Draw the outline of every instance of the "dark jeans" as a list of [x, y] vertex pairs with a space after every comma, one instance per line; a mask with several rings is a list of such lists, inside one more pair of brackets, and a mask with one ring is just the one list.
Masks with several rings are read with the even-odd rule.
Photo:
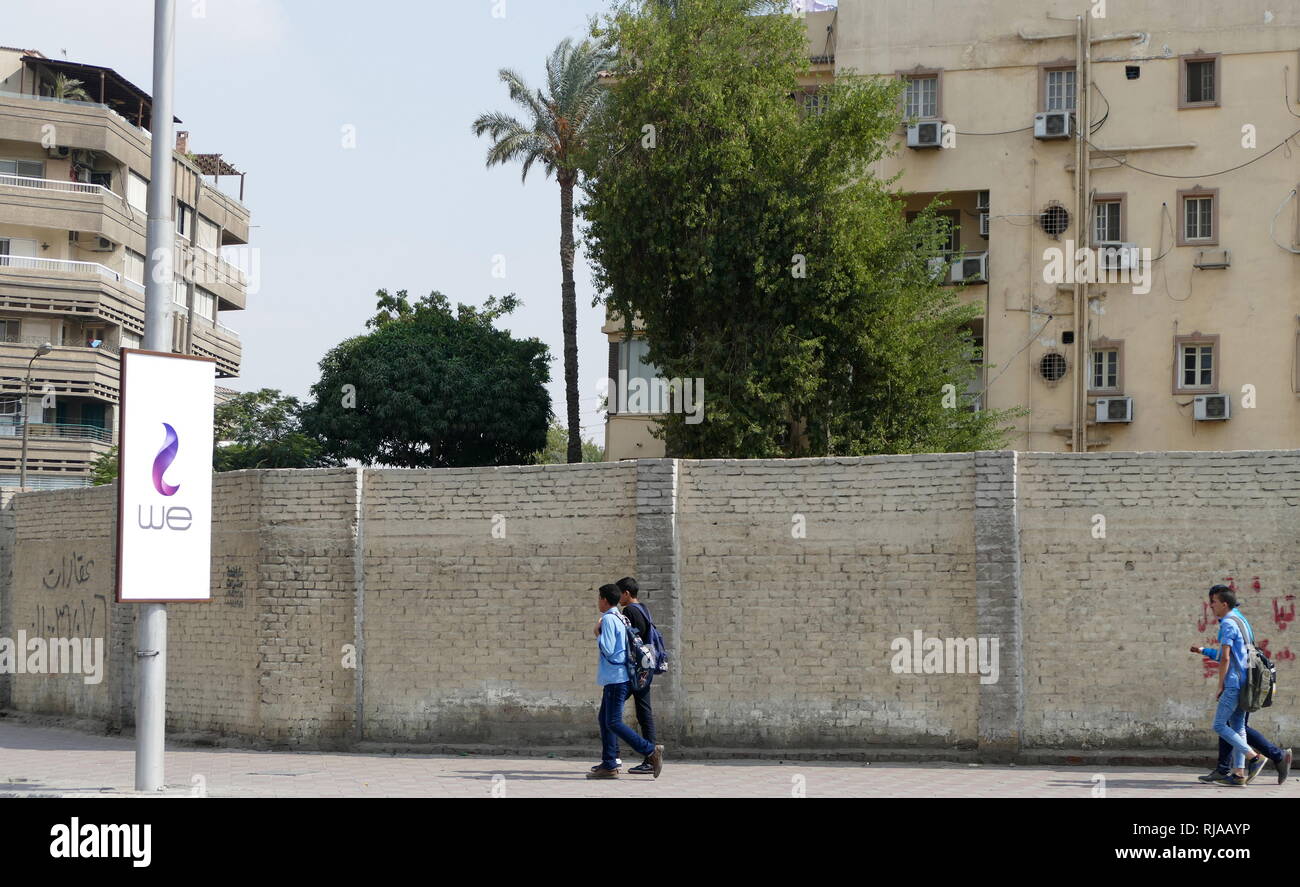
[[[1249, 726], [1249, 713], [1246, 713], [1246, 729], [1247, 741], [1250, 747], [1275, 763], [1281, 760], [1284, 754], [1283, 750], [1276, 746], [1260, 733]], [[1232, 746], [1224, 740], [1219, 739], [1219, 757], [1217, 769], [1224, 773], [1230, 772]]]
[[623, 712], [625, 703], [630, 691], [630, 681], [617, 684], [608, 684], [603, 687], [602, 701], [598, 715], [602, 744], [602, 767], [613, 770], [617, 767], [616, 760], [618, 756], [618, 742], [620, 738], [635, 750], [645, 756], [653, 755], [655, 748], [654, 744], [641, 737], [623, 722]]
[[635, 704], [635, 713], [642, 737], [652, 744], [656, 742], [654, 721], [650, 697], [651, 685], [640, 691], [632, 690], [631, 694]]

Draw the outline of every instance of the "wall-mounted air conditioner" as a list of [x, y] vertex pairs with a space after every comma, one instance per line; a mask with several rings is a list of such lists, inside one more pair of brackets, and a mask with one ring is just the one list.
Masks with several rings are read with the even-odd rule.
[[952, 282], [957, 283], [979, 284], [988, 282], [988, 251], [966, 256], [954, 262], [952, 266]]
[[937, 148], [942, 148], [942, 134], [943, 122], [938, 120], [928, 120], [908, 125], [907, 134], [907, 147], [916, 149]]
[[1198, 421], [1221, 421], [1230, 419], [1230, 399], [1228, 395], [1220, 394], [1196, 396], [1194, 402], [1194, 418]]
[[1133, 397], [1110, 397], [1096, 399], [1096, 416], [1095, 421], [1099, 423], [1127, 423], [1133, 421]]
[[1138, 247], [1135, 243], [1101, 242], [1095, 245], [1098, 251], [1099, 268], [1106, 270], [1129, 270], [1136, 269], [1139, 264], [1139, 252]]
[[55, 146], [47, 148], [47, 155], [52, 158], [57, 159], [68, 159], [71, 155], [71, 148], [67, 146]]
[[1046, 140], [1070, 138], [1073, 134], [1073, 126], [1074, 116], [1072, 111], [1050, 111], [1037, 113], [1034, 119], [1034, 135], [1036, 139]]
[[96, 252], [111, 252], [116, 248], [116, 244], [112, 241], [103, 237], [97, 237], [91, 245], [83, 248]]

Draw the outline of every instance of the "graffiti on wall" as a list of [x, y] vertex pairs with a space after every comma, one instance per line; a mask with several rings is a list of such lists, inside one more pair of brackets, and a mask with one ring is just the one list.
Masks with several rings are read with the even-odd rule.
[[[1278, 632], [1285, 632], [1295, 618], [1295, 594], [1272, 596], [1269, 609], [1264, 611]], [[1247, 617], [1262, 610], [1258, 605], [1265, 597], [1261, 581], [1258, 576], [1253, 577], [1247, 589], [1238, 588], [1234, 577], [1228, 576], [1221, 581], [1238, 597], [1239, 602], [1247, 608]], [[1264, 626], [1263, 620], [1257, 617], [1251, 626], [1257, 633], [1257, 647], [1263, 654], [1276, 663], [1295, 661], [1296, 655], [1287, 645], [1278, 650], [1270, 648], [1275, 639], [1261, 636]], [[1201, 601], [1201, 613], [1196, 623], [1197, 633], [1204, 637], [1203, 646], [1217, 646], [1217, 621], [1206, 599]], [[1203, 678], [1218, 677], [1219, 663], [1214, 660], [1202, 658]]]

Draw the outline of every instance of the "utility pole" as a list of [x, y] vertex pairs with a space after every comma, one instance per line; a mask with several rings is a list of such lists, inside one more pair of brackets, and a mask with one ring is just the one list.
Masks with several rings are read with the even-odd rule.
[[[1090, 68], [1090, 15], [1085, 13], [1076, 17], [1076, 107], [1075, 111], [1076, 173], [1076, 209], [1077, 227], [1076, 256], [1067, 257], [1077, 268], [1079, 251], [1090, 249], [1092, 216], [1089, 183], [1089, 147], [1087, 142], [1090, 126], [1088, 103]], [[1074, 354], [1075, 376], [1073, 380], [1071, 450], [1077, 453], [1087, 453], [1087, 399], [1089, 367], [1088, 329], [1089, 281], [1086, 275], [1076, 275], [1074, 298]]]
[[[147, 199], [147, 240], [144, 351], [171, 352], [169, 306], [174, 276], [175, 232], [173, 214], [173, 102], [175, 13], [174, 0], [154, 0], [153, 102], [151, 124], [151, 176]], [[147, 603], [138, 604], [137, 635], [136, 756], [135, 785], [136, 791], [160, 791], [164, 786], [164, 758], [167, 616], [165, 604]]]

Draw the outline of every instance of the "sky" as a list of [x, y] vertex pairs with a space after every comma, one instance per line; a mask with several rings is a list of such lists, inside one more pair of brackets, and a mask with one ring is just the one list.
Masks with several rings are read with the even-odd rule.
[[[489, 139], [473, 136], [470, 123], [482, 112], [516, 111], [496, 73], [503, 67], [515, 68], [534, 87], [543, 85], [544, 60], [564, 36], [583, 37], [590, 17], [607, 11], [609, 0], [375, 0], [362, 4], [337, 0], [176, 0], [175, 113], [194, 153], [218, 153], [246, 174], [244, 203], [250, 207], [257, 287], [243, 311], [222, 312], [220, 321], [240, 333], [243, 345], [241, 376], [221, 384], [242, 391], [271, 387], [305, 399], [319, 376], [318, 361], [337, 342], [363, 331], [379, 289], [407, 290], [413, 299], [439, 289], [454, 303], [481, 305], [489, 295], [515, 292], [524, 304], [497, 324], [519, 337], [536, 337], [551, 346], [551, 409], [564, 421], [558, 185], [535, 167], [521, 186], [519, 165], [484, 168]], [[3, 43], [74, 61], [110, 67], [147, 92], [152, 92], [152, 0], [5, 0]], [[580, 390], [583, 436], [603, 445], [603, 420], [597, 391], [607, 369], [607, 341], [600, 331], [604, 309], [592, 306], [590, 275], [580, 242], [576, 266]]]

